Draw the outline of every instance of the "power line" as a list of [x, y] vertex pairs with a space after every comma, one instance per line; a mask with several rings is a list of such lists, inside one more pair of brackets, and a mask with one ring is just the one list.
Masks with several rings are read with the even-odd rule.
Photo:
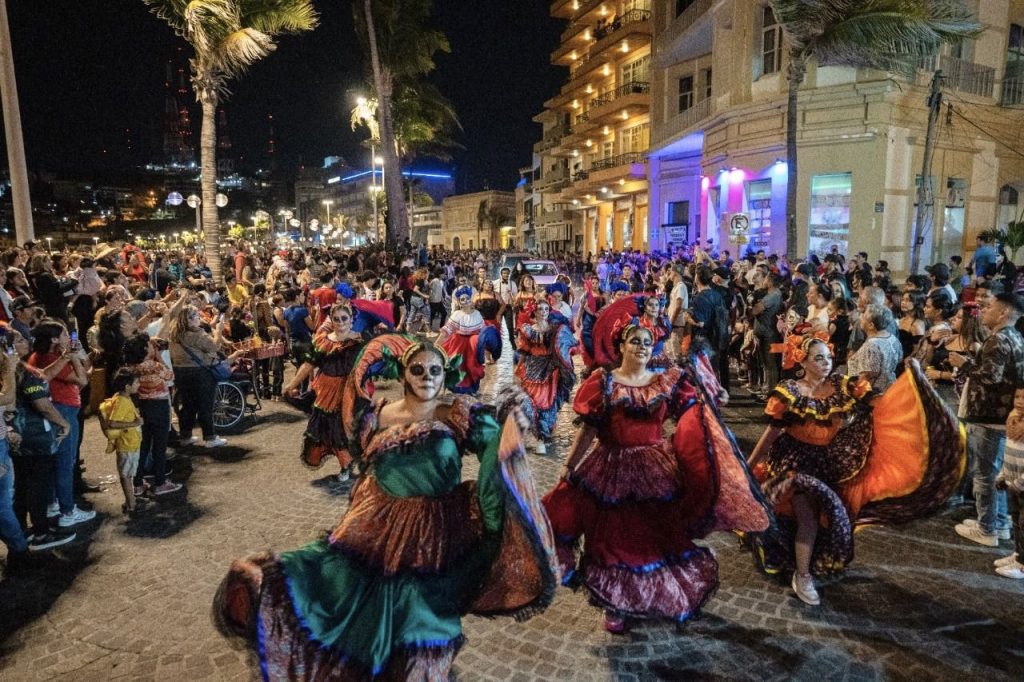
[[964, 115], [955, 107], [951, 106], [952, 112], [958, 117], [1001, 146], [1024, 159], [1024, 153], [1004, 142], [992, 133], [986, 130]]

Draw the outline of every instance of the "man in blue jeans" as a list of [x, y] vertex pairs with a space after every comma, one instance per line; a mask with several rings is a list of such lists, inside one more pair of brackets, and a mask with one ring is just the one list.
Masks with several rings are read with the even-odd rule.
[[973, 485], [978, 518], [966, 520], [953, 528], [960, 536], [986, 546], [997, 547], [1000, 539], [1010, 539], [1010, 524], [1005, 491], [995, 490], [995, 481], [1002, 465], [1006, 440], [1005, 424], [1013, 403], [1016, 387], [1024, 384], [1024, 339], [1014, 326], [1024, 313], [1024, 297], [1009, 292], [994, 296], [981, 312], [981, 323], [992, 332], [975, 359], [956, 353], [950, 353], [950, 363], [968, 373], [966, 413], [969, 458], [973, 461]]
[[7, 561], [7, 570], [15, 570], [28, 557], [28, 541], [13, 509], [14, 493], [14, 471], [9, 452], [8, 431], [3, 415], [6, 406], [13, 406], [15, 401], [16, 381], [15, 371], [17, 364], [10, 355], [4, 365], [3, 390], [0, 394], [0, 539], [7, 547], [8, 552]]

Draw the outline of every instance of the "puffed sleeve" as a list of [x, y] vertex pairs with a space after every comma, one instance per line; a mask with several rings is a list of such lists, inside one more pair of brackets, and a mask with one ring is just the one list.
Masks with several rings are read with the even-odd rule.
[[467, 450], [481, 456], [492, 441], [496, 439], [500, 431], [493, 408], [474, 401], [467, 396], [459, 396], [452, 405], [448, 420], [449, 425], [453, 428], [457, 440], [461, 442]]
[[593, 426], [597, 426], [604, 420], [606, 408], [605, 401], [605, 391], [608, 378], [607, 372], [603, 369], [599, 368], [592, 373], [580, 386], [576, 394], [573, 404], [573, 408], [583, 423]]
[[675, 418], [679, 417], [696, 402], [699, 394], [693, 382], [699, 381], [694, 372], [677, 366], [668, 368], [649, 388], [654, 390], [654, 394], [650, 396], [649, 400], [656, 400], [659, 394], [669, 395], [669, 414]]

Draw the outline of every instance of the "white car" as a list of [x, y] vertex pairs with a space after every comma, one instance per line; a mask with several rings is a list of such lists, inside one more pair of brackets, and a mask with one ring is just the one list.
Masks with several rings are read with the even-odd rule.
[[525, 260], [521, 262], [523, 274], [529, 274], [538, 286], [546, 286], [555, 282], [559, 272], [557, 267], [554, 262], [546, 260]]

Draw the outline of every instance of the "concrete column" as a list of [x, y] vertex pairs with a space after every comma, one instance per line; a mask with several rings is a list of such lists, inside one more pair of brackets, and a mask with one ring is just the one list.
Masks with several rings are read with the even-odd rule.
[[30, 189], [26, 163], [18, 97], [6, 4], [6, 0], [0, 0], [0, 92], [11, 181], [14, 215], [17, 243], [21, 245], [35, 239], [30, 196]]

